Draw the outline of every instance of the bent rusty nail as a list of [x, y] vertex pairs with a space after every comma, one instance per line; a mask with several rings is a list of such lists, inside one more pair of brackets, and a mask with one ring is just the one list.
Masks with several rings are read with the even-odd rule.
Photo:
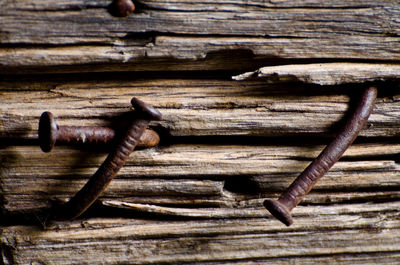
[[346, 150], [354, 141], [366, 123], [373, 109], [377, 95], [377, 89], [374, 87], [370, 87], [365, 90], [357, 107], [346, 123], [341, 129], [336, 137], [321, 153], [288, 188], [279, 198], [278, 200], [268, 200], [264, 201], [264, 205], [271, 214], [287, 226], [289, 226], [293, 223], [293, 219], [290, 213], [292, 209], [298, 205], [303, 198], [312, 188], [317, 182], [340, 158]]
[[59, 220], [70, 220], [79, 216], [89, 208], [96, 200], [98, 198], [125, 163], [131, 153], [138, 143], [141, 136], [151, 120], [161, 120], [161, 114], [159, 111], [136, 98], [131, 99], [132, 106], [135, 108], [132, 119], [126, 133], [122, 138], [120, 142], [110, 153], [103, 163], [81, 190], [76, 193], [67, 203], [54, 210], [52, 219]]

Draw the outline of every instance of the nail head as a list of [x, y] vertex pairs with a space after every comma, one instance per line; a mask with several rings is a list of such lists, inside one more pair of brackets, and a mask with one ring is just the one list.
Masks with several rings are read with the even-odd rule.
[[150, 120], [161, 120], [162, 116], [162, 114], [156, 109], [152, 106], [134, 97], [131, 101], [132, 106], [136, 109], [135, 110], [146, 115]]
[[125, 17], [134, 12], [135, 8], [135, 7], [134, 3], [130, 0], [114, 0], [112, 4], [111, 5], [111, 13], [116, 16], [123, 17]]
[[53, 114], [50, 112], [44, 112], [41, 116], [39, 122], [39, 143], [41, 148], [43, 152], [50, 152], [51, 150], [54, 146], [56, 142], [57, 136], [57, 125], [54, 118]]
[[276, 200], [265, 200], [264, 202], [264, 206], [272, 215], [283, 223], [287, 226], [289, 226], [293, 223], [293, 219], [290, 213], [290, 212], [285, 205]]

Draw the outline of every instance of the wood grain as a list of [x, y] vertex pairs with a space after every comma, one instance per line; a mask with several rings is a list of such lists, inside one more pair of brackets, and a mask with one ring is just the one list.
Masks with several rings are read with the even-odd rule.
[[[86, 1], [0, 0], [0, 264], [397, 264], [400, 257], [400, 221], [399, 122], [400, 2], [387, 0], [270, 1], [252, 0], [193, 1], [183, 0], [150, 0], [136, 1], [137, 12], [125, 18], [112, 17], [106, 9], [112, 0]], [[150, 125], [162, 135], [159, 147], [136, 150], [97, 203], [80, 219], [70, 222], [49, 222], [46, 218], [54, 201], [65, 201], [81, 188], [105, 158], [109, 149], [105, 146], [56, 146], [51, 153], [42, 153], [38, 145], [37, 130], [39, 117], [43, 111], [52, 111], [60, 125], [95, 125], [119, 128], [130, 109], [130, 99], [134, 96], [152, 104], [164, 114], [164, 120]], [[372, 82], [379, 88], [377, 104], [361, 135], [340, 160], [293, 211], [295, 225], [286, 227], [272, 217], [262, 205], [265, 198], [276, 198], [320, 152], [343, 123], [364, 86]], [[256, 70], [263, 78], [239, 81], [232, 80], [232, 76]]]
[[[38, 122], [41, 112], [51, 111], [55, 116], [61, 125], [85, 125], [114, 126], [113, 121], [120, 119], [129, 109], [131, 96], [136, 96], [152, 104], [162, 112], [164, 117], [163, 121], [151, 124], [174, 136], [259, 136], [266, 137], [289, 136], [333, 136], [349, 110], [349, 105], [358, 98], [359, 93], [358, 86], [338, 87], [323, 87], [307, 86], [299, 84], [285, 85], [266, 84], [265, 81], [245, 81], [241, 82], [215, 79], [146, 79], [126, 78], [119, 80], [73, 80], [65, 78], [52, 81], [18, 81], [14, 79], [0, 82], [0, 133], [3, 138], [36, 139]], [[360, 135], [368, 137], [391, 137], [400, 135], [398, 89], [397, 83], [379, 85], [379, 98], [367, 125]]]
[[[29, 71], [65, 72], [76, 71], [110, 71], [174, 69], [178, 70], [233, 69], [250, 70], [252, 60], [265, 59], [316, 59], [320, 58], [340, 60], [381, 60], [398, 61], [400, 46], [398, 14], [400, 7], [396, 1], [323, 1], [245, 1], [241, 0], [229, 1], [198, 1], [194, 3], [186, 0], [174, 1], [140, 1], [137, 12], [126, 18], [114, 18], [107, 12], [108, 0], [94, 1], [31, 1], [20, 0], [16, 1], [2, 1], [0, 13], [0, 40], [0, 61], [1, 71], [11, 73]], [[222, 63], [228, 59], [230, 64]], [[234, 59], [240, 55], [239, 61]], [[241, 63], [245, 57], [246, 63]]]
[[[122, 201], [158, 205], [180, 205], [185, 208], [194, 205], [201, 208], [205, 206], [234, 207], [251, 200], [274, 196], [285, 189], [290, 183], [311, 161], [322, 150], [324, 146], [281, 146], [271, 145], [249, 146], [241, 144], [233, 145], [175, 144], [171, 146], [135, 151], [105, 192], [103, 198], [118, 198]], [[2, 178], [3, 202], [2, 208], [8, 211], [20, 211], [49, 206], [52, 199], [68, 199], [83, 185], [105, 158], [106, 154], [79, 151], [62, 146], [47, 154], [43, 153], [36, 146], [22, 146], [3, 149], [0, 153], [3, 162], [1, 173]], [[366, 200], [375, 194], [375, 200], [392, 199], [399, 198], [400, 181], [397, 162], [393, 160], [400, 151], [400, 145], [391, 141], [386, 144], [358, 144], [350, 148], [342, 160], [333, 167], [313, 190], [316, 194], [305, 197], [304, 204], [340, 203], [348, 201], [351, 195], [353, 201]], [[382, 157], [375, 161], [367, 160], [371, 157]]]
[[[113, 264], [118, 263], [141, 264], [153, 264], [200, 263], [209, 262], [213, 264], [260, 264], [326, 262], [361, 264], [394, 263], [399, 257], [399, 242], [398, 202], [378, 204], [354, 204], [346, 206], [312, 206], [296, 208], [297, 221], [291, 228], [283, 228], [279, 222], [265, 217], [249, 219], [223, 219], [215, 220], [169, 221], [141, 219], [93, 219], [82, 222], [71, 222], [41, 231], [34, 227], [14, 226], [2, 231], [3, 246], [6, 251], [5, 259], [11, 263], [22, 264], [32, 262], [51, 264], [73, 264], [88, 260], [92, 263]], [[52, 248], [52, 254], [48, 255], [48, 248]], [[75, 255], [70, 255], [72, 250]]]
[[[361, 85], [317, 86], [298, 83], [274, 84], [260, 80], [230, 81], [231, 73], [196, 74], [131, 73], [127, 75], [114, 74], [90, 75], [4, 76], [0, 84], [0, 137], [1, 141], [0, 160], [2, 226], [1, 230], [2, 258], [6, 264], [45, 263], [50, 264], [87, 263], [173, 264], [179, 263], [241, 264], [312, 263], [349, 262], [356, 264], [390, 263], [400, 257], [396, 239], [399, 232], [397, 208], [400, 195], [400, 183], [397, 160], [400, 147], [393, 136], [398, 136], [398, 84], [394, 82], [379, 83], [379, 100], [367, 127], [362, 132], [363, 138], [351, 147], [293, 213], [296, 223], [294, 230], [289, 230], [271, 217], [261, 204], [265, 198], [276, 198], [323, 148], [348, 113], [351, 102], [358, 97]], [[164, 121], [151, 125], [162, 134], [160, 147], [135, 151], [125, 166], [101, 197], [100, 203], [81, 219], [72, 223], [58, 223], [44, 231], [38, 230], [38, 223], [45, 221], [35, 211], [52, 206], [52, 200], [67, 200], [87, 181], [107, 155], [107, 148], [57, 146], [48, 154], [41, 152], [37, 144], [37, 127], [40, 114], [44, 111], [52, 111], [61, 125], [90, 125], [115, 126], [122, 122], [132, 96], [136, 96], [154, 105], [164, 113]], [[286, 244], [297, 239], [318, 244], [296, 243], [294, 248]], [[211, 232], [219, 229], [233, 229], [223, 234]], [[181, 231], [185, 236], [174, 234], [173, 229]], [[149, 234], [144, 239], [139, 233]]]

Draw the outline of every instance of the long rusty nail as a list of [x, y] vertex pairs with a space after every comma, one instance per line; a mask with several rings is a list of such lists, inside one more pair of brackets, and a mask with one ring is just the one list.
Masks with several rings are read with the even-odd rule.
[[316, 183], [340, 158], [346, 150], [354, 141], [366, 123], [373, 109], [377, 95], [377, 89], [374, 87], [368, 87], [363, 93], [359, 104], [346, 123], [341, 129], [336, 137], [320, 154], [296, 179], [280, 197], [278, 200], [268, 200], [264, 201], [264, 205], [271, 214], [286, 225], [289, 226], [293, 223], [293, 219], [290, 213], [292, 209], [298, 205], [303, 198], [312, 188]]
[[121, 17], [125, 17], [134, 12], [135, 8], [135, 7], [134, 3], [130, 0], [114, 0], [110, 6], [109, 9], [110, 13], [115, 16]]
[[79, 216], [91, 206], [106, 188], [111, 181], [116, 175], [138, 143], [141, 136], [151, 120], [161, 120], [161, 113], [151, 106], [135, 98], [131, 99], [132, 106], [136, 109], [133, 113], [132, 119], [125, 135], [121, 138], [120, 142], [111, 152], [99, 168], [80, 191], [77, 192], [67, 203], [55, 210], [52, 217], [57, 220], [70, 220]]
[[[108, 144], [114, 140], [116, 133], [114, 129], [106, 127], [86, 126], [59, 126], [56, 122], [54, 116], [51, 112], [43, 112], [39, 121], [39, 128], [38, 133], [40, 146], [43, 152], [50, 152], [56, 143], [59, 144]], [[138, 146], [143, 147], [154, 147], [159, 143], [160, 139], [159, 135], [153, 130], [146, 129], [140, 138]]]

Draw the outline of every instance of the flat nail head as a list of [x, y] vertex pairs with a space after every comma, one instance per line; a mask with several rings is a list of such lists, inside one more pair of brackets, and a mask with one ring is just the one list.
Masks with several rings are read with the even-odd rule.
[[111, 5], [111, 13], [116, 16], [123, 17], [125, 17], [134, 12], [135, 8], [135, 6], [131, 0], [114, 0], [112, 4]]
[[132, 97], [131, 103], [132, 105], [135, 109], [137, 111], [144, 114], [149, 120], [160, 120], [162, 119], [162, 115], [160, 112], [150, 105], [145, 103], [142, 101], [134, 97], [133, 99]]
[[293, 223], [293, 219], [290, 213], [290, 212], [285, 205], [276, 200], [265, 200], [264, 202], [264, 206], [272, 215], [283, 223], [287, 226], [289, 226]]
[[39, 122], [39, 143], [41, 148], [43, 152], [50, 152], [51, 150], [54, 146], [56, 142], [57, 136], [57, 125], [55, 121], [55, 119], [52, 113], [48, 112], [44, 112], [41, 116]]

